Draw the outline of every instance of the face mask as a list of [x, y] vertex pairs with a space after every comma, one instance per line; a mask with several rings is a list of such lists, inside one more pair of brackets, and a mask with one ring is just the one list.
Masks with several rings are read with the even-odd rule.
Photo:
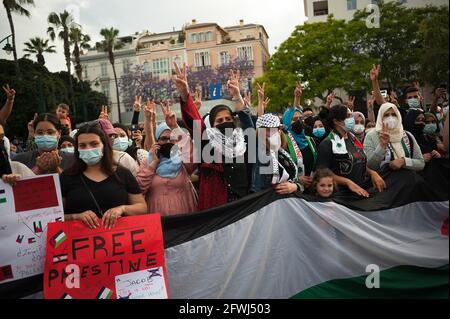
[[40, 136], [35, 136], [35, 142], [39, 150], [49, 151], [52, 150], [56, 149], [58, 145], [58, 139], [56, 136], [44, 135], [38, 135]]
[[424, 128], [423, 127], [423, 132], [426, 134], [432, 135], [433, 134], [437, 131], [437, 125], [435, 124], [426, 124]]
[[353, 130], [355, 134], [360, 134], [364, 132], [365, 130], [365, 126], [361, 124], [358, 124], [354, 126], [354, 130]]
[[318, 138], [322, 138], [326, 133], [326, 132], [325, 128], [321, 127], [323, 128], [314, 128], [313, 131], [313, 135]]
[[75, 150], [74, 147], [68, 147], [66, 148], [60, 149], [60, 151], [64, 153], [73, 154]]
[[113, 149], [117, 151], [121, 151], [123, 152], [127, 150], [129, 146], [129, 139], [126, 137], [119, 137], [115, 139], [113, 143]]
[[281, 147], [281, 138], [279, 134], [274, 134], [269, 138], [270, 148], [270, 149], [274, 151], [278, 151]]
[[437, 119], [439, 120], [437, 121], [441, 121], [442, 119], [442, 114], [441, 113], [437, 113], [438, 114], [435, 114]]
[[98, 164], [101, 160], [103, 156], [103, 150], [100, 148], [95, 148], [97, 149], [79, 150], [79, 155], [80, 159], [84, 161], [88, 166], [92, 166]]
[[355, 121], [354, 118], [347, 118], [346, 120], [345, 118], [344, 125], [345, 125], [344, 128], [347, 132], [353, 131], [355, 125]]
[[443, 113], [445, 117], [448, 115], [448, 106], [443, 108]]
[[301, 134], [303, 132], [303, 128], [304, 129], [302, 120], [299, 120], [293, 123], [291, 127], [292, 131], [296, 134]]
[[158, 157], [161, 158], [163, 157], [166, 158], [170, 159], [172, 155], [176, 153], [178, 151], [178, 147], [175, 144], [171, 143], [165, 143], [167, 144], [163, 144], [158, 152]]
[[227, 136], [235, 129], [235, 125], [234, 122], [225, 122], [216, 126], [216, 127], [222, 134], [226, 135], [227, 132]]
[[392, 130], [396, 128], [398, 124], [398, 120], [397, 117], [391, 116], [389, 116], [383, 120], [383, 122], [387, 127], [390, 130]]
[[420, 108], [420, 101], [416, 98], [410, 98], [412, 99], [408, 99], [407, 102], [410, 108]]

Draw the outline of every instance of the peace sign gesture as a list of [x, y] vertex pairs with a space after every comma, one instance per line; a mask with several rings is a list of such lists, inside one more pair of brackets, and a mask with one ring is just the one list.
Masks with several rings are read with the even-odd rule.
[[380, 65], [375, 66], [374, 64], [370, 72], [370, 78], [372, 81], [376, 81], [378, 78], [380, 71]]
[[135, 96], [135, 100], [133, 106], [135, 112], [140, 112], [142, 107], [142, 96]]
[[154, 101], [149, 99], [147, 99], [147, 101], [144, 107], [144, 117], [147, 122], [151, 124], [156, 117], [156, 105]]
[[240, 76], [240, 72], [238, 69], [236, 72], [232, 70], [230, 70], [229, 75], [229, 79], [227, 83], [228, 89], [235, 100], [236, 99], [241, 98], [239, 84]]
[[177, 63], [173, 62], [176, 74], [173, 78], [173, 82], [175, 85], [183, 101], [187, 101], [189, 95], [189, 91], [186, 72], [186, 63], [183, 63], [183, 67], [181, 71]]
[[270, 98], [266, 98], [262, 103], [262, 108], [263, 106], [264, 112], [266, 110], [270, 102]]
[[3, 86], [3, 90], [4, 90], [8, 101], [10, 101], [14, 99], [15, 97], [16, 91], [8, 86], [10, 85], [8, 84], [5, 86]]
[[347, 106], [353, 113], [354, 109], [354, 104], [356, 97], [352, 96], [349, 96], [349, 100], [347, 102]]
[[178, 125], [176, 115], [171, 109], [171, 104], [169, 100], [166, 100], [161, 102], [161, 109], [165, 119], [167, 125], [172, 129], [174, 129], [178, 127]]
[[390, 136], [389, 134], [387, 125], [384, 122], [382, 125], [382, 129], [380, 133], [379, 140], [380, 138], [380, 145], [385, 149], [390, 142]]
[[102, 105], [101, 107], [101, 111], [99, 117], [99, 119], [104, 119], [109, 120], [108, 107], [107, 105]]
[[328, 108], [330, 107], [336, 95], [333, 91], [332, 93], [327, 96], [326, 100], [326, 104]]

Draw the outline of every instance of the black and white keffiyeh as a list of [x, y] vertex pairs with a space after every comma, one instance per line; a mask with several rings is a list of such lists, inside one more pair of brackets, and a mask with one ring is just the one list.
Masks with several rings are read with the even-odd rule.
[[225, 135], [216, 128], [207, 128], [206, 132], [209, 139], [209, 142], [214, 150], [218, 152], [227, 158], [234, 158], [242, 156], [245, 154], [247, 145], [245, 141], [243, 132], [241, 128], [237, 128], [233, 130], [233, 134], [229, 137]]
[[281, 125], [280, 119], [276, 116], [272, 114], [268, 113], [258, 117], [256, 124], [256, 127], [259, 128], [279, 128]]

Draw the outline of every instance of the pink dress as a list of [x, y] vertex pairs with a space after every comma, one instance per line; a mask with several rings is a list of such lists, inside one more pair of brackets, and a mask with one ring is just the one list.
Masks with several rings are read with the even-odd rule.
[[[185, 214], [197, 211], [197, 200], [193, 190], [189, 178], [196, 168], [196, 164], [188, 163], [184, 164], [184, 168], [181, 168], [180, 172], [175, 179], [164, 178], [156, 175], [156, 171], [149, 166], [146, 161], [143, 161], [139, 168], [136, 178], [143, 193], [146, 199], [149, 213], [159, 213], [163, 216], [169, 216]], [[182, 145], [178, 144], [183, 154], [183, 160], [190, 149]], [[190, 139], [186, 144], [192, 145]]]

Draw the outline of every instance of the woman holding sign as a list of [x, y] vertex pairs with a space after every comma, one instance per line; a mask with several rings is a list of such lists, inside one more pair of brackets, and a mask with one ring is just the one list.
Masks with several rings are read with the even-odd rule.
[[147, 212], [146, 203], [136, 180], [129, 170], [118, 165], [113, 160], [112, 149], [107, 137], [97, 122], [92, 122], [81, 127], [75, 137], [74, 165], [66, 172], [60, 176], [62, 194], [66, 221], [81, 220], [91, 228], [103, 227], [110, 229], [116, 225], [117, 219], [125, 215], [141, 215]]

